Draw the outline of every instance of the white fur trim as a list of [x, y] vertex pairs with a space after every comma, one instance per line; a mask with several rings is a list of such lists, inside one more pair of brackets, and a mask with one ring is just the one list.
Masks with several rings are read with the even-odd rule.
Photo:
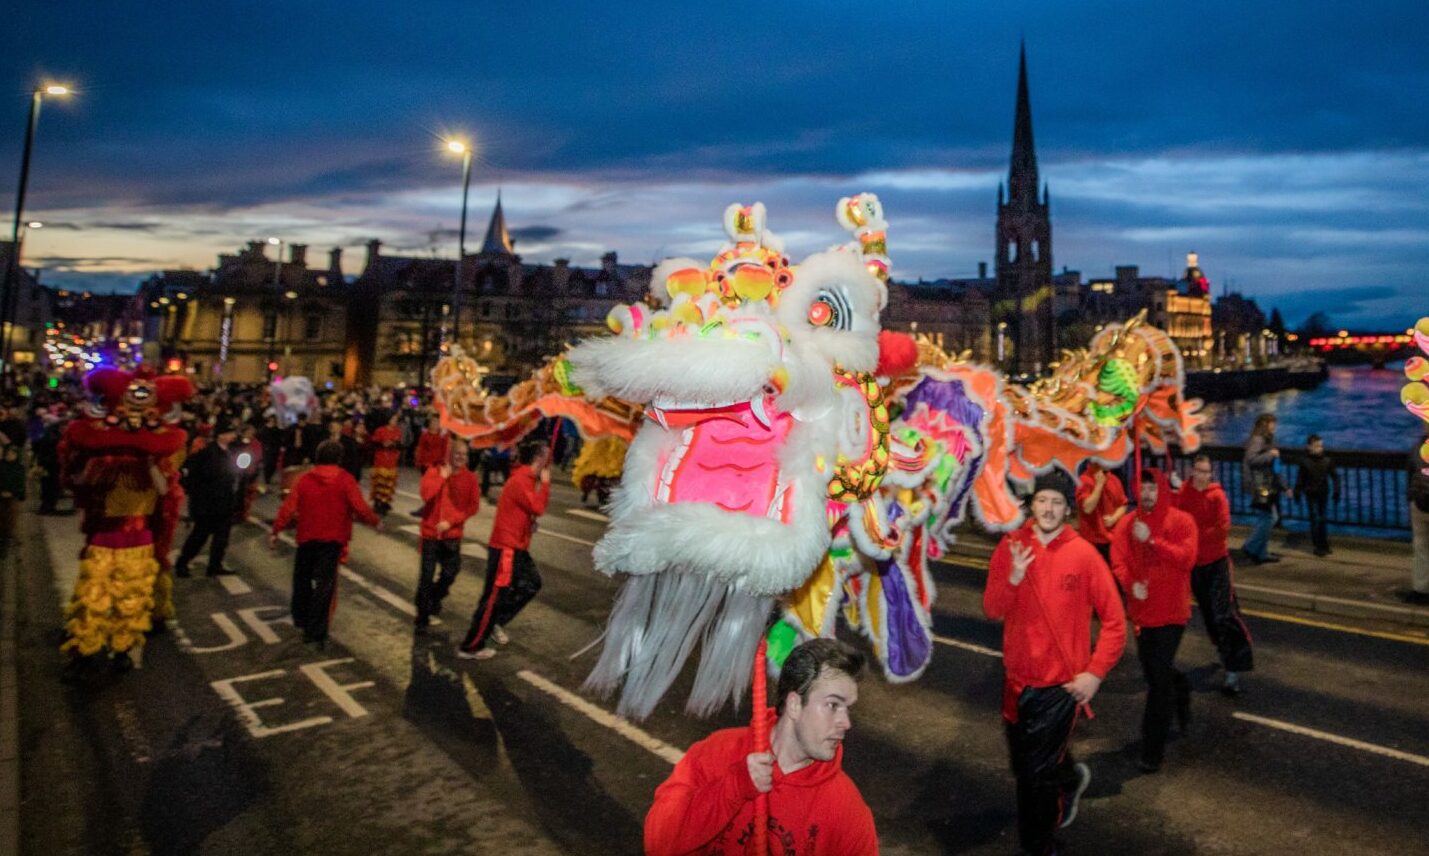
[[681, 400], [711, 406], [746, 400], [760, 393], [780, 363], [771, 348], [762, 343], [738, 339], [688, 337], [676, 340], [636, 340], [610, 337], [588, 340], [569, 352], [573, 381], [592, 396], [613, 396], [637, 403], [647, 403], [663, 395], [678, 395]]

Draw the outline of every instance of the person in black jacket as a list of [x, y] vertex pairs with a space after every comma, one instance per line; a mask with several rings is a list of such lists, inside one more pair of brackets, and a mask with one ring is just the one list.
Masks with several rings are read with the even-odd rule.
[[[1405, 602], [1416, 605], [1429, 605], [1429, 462], [1423, 461], [1417, 446], [1408, 456], [1408, 489], [1407, 494], [1412, 533], [1413, 557], [1411, 572], [1411, 588], [1399, 594]], [[1429, 423], [1425, 423], [1423, 439], [1429, 442]]]
[[278, 467], [280, 451], [283, 446], [283, 429], [279, 426], [276, 414], [265, 416], [263, 427], [258, 431], [258, 438], [262, 451], [262, 470], [263, 484], [267, 485], [271, 483]]
[[1338, 474], [1330, 458], [1325, 455], [1324, 444], [1319, 435], [1311, 434], [1307, 439], [1306, 456], [1301, 460], [1294, 488], [1294, 497], [1306, 501], [1315, 556], [1325, 556], [1331, 553], [1327, 531], [1327, 502], [1338, 502], [1340, 485]]
[[57, 506], [62, 494], [58, 449], [65, 423], [57, 417], [50, 415], [45, 418], [45, 426], [40, 438], [33, 443], [32, 450], [35, 464], [40, 470], [40, 503], [38, 513], [44, 515], [55, 515], [60, 513]]
[[225, 414], [219, 416], [214, 425], [214, 440], [189, 458], [183, 467], [182, 484], [189, 499], [189, 514], [193, 527], [183, 546], [174, 568], [175, 577], [190, 577], [189, 563], [211, 538], [207, 575], [211, 577], [233, 574], [223, 564], [237, 499], [239, 472], [230, 449], [237, 436], [236, 426], [230, 417]]

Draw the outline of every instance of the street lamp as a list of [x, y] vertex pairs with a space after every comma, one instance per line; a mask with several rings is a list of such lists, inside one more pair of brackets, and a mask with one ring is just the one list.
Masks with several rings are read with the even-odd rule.
[[[467, 217], [469, 190], [473, 150], [469, 144], [461, 140], [451, 139], [446, 142], [447, 151], [462, 156], [463, 186], [459, 233], [458, 257], [455, 264], [451, 314], [451, 341], [460, 343], [459, 324], [465, 250], [464, 252]], [[421, 378], [418, 385], [425, 389], [425, 378]], [[422, 345], [425, 352], [426, 343]]]
[[[273, 284], [275, 296], [282, 290], [281, 272], [284, 241], [276, 237], [268, 237], [266, 243], [277, 248]], [[274, 352], [276, 343], [278, 323], [278, 313], [277, 304], [275, 299], [273, 314], [274, 323], [271, 333], [265, 337], [267, 341], [267, 353], [265, 366], [270, 367], [274, 365]], [[268, 380], [271, 382], [273, 373], [272, 369], [268, 367]], [[265, 312], [264, 323], [265, 329], [267, 325]]]
[[72, 94], [72, 90], [66, 86], [58, 84], [47, 84], [33, 90], [29, 111], [12, 230], [12, 245], [6, 264], [3, 285], [0, 289], [0, 326], [3, 330], [3, 348], [0, 353], [6, 375], [11, 377], [10, 354], [13, 315], [18, 289], [16, 274], [20, 253], [20, 232], [35, 131], [43, 99], [47, 96], [62, 97]]
[[997, 326], [998, 335], [997, 342], [997, 361], [1000, 368], [1005, 358], [1005, 336], [1008, 325], [1007, 321], [1000, 321]]

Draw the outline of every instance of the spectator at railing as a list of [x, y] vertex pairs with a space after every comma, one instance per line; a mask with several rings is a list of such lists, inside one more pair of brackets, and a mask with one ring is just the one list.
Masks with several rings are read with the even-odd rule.
[[[1413, 558], [1410, 590], [1401, 595], [1406, 602], [1419, 605], [1429, 604], [1429, 475], [1425, 475], [1425, 462], [1419, 457], [1417, 441], [1409, 456], [1409, 474], [1408, 495], [1413, 544]], [[1429, 423], [1425, 424], [1425, 436], [1429, 439]]]

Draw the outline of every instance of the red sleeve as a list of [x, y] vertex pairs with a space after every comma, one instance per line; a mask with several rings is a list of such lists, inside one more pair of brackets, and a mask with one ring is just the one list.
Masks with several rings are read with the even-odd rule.
[[1152, 554], [1151, 560], [1161, 566], [1168, 566], [1179, 572], [1188, 571], [1194, 564], [1198, 545], [1196, 526], [1189, 514], [1172, 512], [1168, 514], [1161, 532], [1155, 534], [1147, 544]]
[[842, 805], [836, 807], [838, 814], [838, 824], [830, 824], [835, 835], [831, 852], [878, 856], [879, 847], [875, 823], [871, 811], [863, 800], [856, 786], [852, 781], [848, 780], [849, 792]]
[[457, 492], [456, 503], [457, 512], [461, 515], [458, 522], [462, 522], [479, 512], [481, 498], [479, 486], [476, 478], [468, 473], [468, 478], [465, 479], [467, 490]]
[[1092, 512], [1085, 511], [1084, 504], [1095, 488], [1095, 483], [1086, 473], [1079, 480], [1076, 489], [1074, 499], [1075, 505], [1075, 509], [1078, 514], [1083, 514], [1094, 513], [1095, 507]]
[[1093, 564], [1089, 579], [1089, 595], [1095, 612], [1100, 622], [1100, 630], [1091, 660], [1086, 670], [1103, 680], [1121, 658], [1126, 642], [1126, 619], [1121, 599], [1107, 567], [1099, 554], [1092, 550], [1091, 557]]
[[349, 474], [344, 473], [343, 483], [347, 501], [352, 512], [359, 520], [374, 528], [379, 524], [380, 518], [369, 505], [363, 496], [362, 492], [355, 479]]
[[526, 477], [512, 483], [510, 487], [517, 488], [512, 500], [517, 506], [535, 518], [545, 513], [550, 497], [550, 484], [539, 485], [534, 473], [527, 469]]
[[733, 821], [745, 804], [757, 795], [743, 756], [731, 763], [708, 747], [697, 744], [678, 762], [669, 778], [657, 788], [644, 825], [644, 843], [646, 856], [676, 856], [692, 852], [709, 842]]
[[294, 522], [296, 514], [298, 495], [298, 488], [301, 483], [301, 479], [289, 492], [280, 507], [273, 523], [272, 530], [273, 534], [280, 533]]
[[1131, 535], [1130, 530], [1134, 519], [1132, 514], [1126, 514], [1113, 529], [1110, 545], [1111, 571], [1115, 579], [1121, 586], [1123, 591], [1129, 592], [1134, 581], [1131, 568], [1132, 554]]
[[990, 619], [997, 620], [1003, 619], [1014, 601], [1016, 592], [1008, 580], [1012, 567], [1010, 547], [1011, 535], [1004, 537], [999, 543], [990, 560], [988, 575], [983, 601], [984, 614]]
[[439, 466], [428, 466], [421, 480], [419, 491], [421, 500], [425, 503], [430, 502], [440, 492], [443, 482]]
[[1104, 490], [1104, 496], [1110, 496], [1112, 504], [1116, 507], [1121, 507], [1127, 505], [1127, 497], [1121, 481], [1119, 477], [1113, 473], [1108, 473], [1107, 480], [1107, 484]]
[[1230, 512], [1228, 499], [1223, 492], [1218, 492], [1214, 495], [1211, 505], [1212, 515], [1215, 522], [1208, 530], [1214, 533], [1217, 543], [1224, 543], [1228, 538], [1230, 523]]

